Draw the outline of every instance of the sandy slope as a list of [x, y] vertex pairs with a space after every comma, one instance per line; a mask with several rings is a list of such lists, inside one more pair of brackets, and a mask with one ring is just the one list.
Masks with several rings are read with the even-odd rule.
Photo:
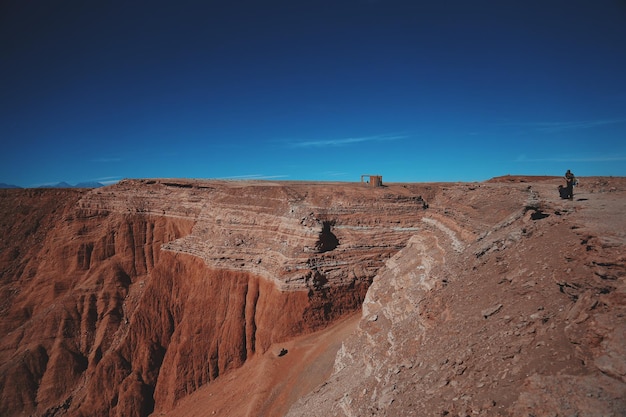
[[[182, 400], [174, 410], [168, 413], [159, 413], [160, 416], [179, 417], [223, 416], [276, 417], [285, 415], [291, 405], [301, 397], [323, 383], [331, 374], [336, 354], [342, 342], [355, 328], [360, 318], [359, 312], [334, 324], [325, 330], [299, 337], [286, 343], [274, 346], [263, 355], [258, 355], [249, 361], [242, 367], [219, 377], [216, 381], [202, 388], [192, 395]], [[287, 349], [287, 354], [279, 356], [280, 349]]]

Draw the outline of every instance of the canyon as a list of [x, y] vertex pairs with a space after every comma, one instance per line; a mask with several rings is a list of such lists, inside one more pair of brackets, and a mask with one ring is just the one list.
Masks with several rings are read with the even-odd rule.
[[582, 177], [573, 201], [558, 198], [559, 178], [507, 176], [478, 183], [398, 183], [375, 187], [360, 183], [337, 183], [163, 179], [126, 180], [106, 188], [0, 190], [0, 411], [0, 415], [29, 416], [225, 416], [584, 415], [624, 415], [626, 411], [626, 250], [626, 178]]

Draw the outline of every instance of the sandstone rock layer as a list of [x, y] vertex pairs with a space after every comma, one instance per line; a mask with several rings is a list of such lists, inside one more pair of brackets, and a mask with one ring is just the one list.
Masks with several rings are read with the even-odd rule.
[[110, 187], [87, 191], [65, 190], [0, 190], [1, 227], [0, 288], [2, 295], [0, 330], [0, 415], [146, 416], [156, 410], [170, 410], [179, 400], [277, 342], [318, 329], [359, 308], [373, 278], [386, 260], [403, 248], [417, 229], [426, 198], [435, 193], [435, 187], [408, 184], [374, 189], [360, 184], [326, 184], [168, 180], [129, 180]]
[[364, 301], [362, 317], [356, 332], [345, 340], [336, 357], [334, 373], [328, 381], [293, 406], [287, 416], [496, 416], [626, 416], [626, 237], [626, 179], [584, 178], [576, 189], [574, 201], [560, 200], [556, 191], [560, 179], [505, 177], [481, 184], [464, 184], [442, 187], [423, 216], [424, 228], [410, 239], [407, 245], [386, 262], [375, 278]]
[[[582, 178], [573, 201], [558, 199], [558, 178], [508, 176], [481, 183], [393, 184], [376, 188], [358, 184], [168, 180], [131, 180], [97, 190], [1, 190], [0, 205], [0, 415], [137, 416], [154, 415], [195, 416], [215, 413], [226, 416], [433, 416], [626, 415], [626, 220], [626, 181], [622, 178]], [[353, 323], [354, 312], [361, 315], [357, 325], [325, 328], [332, 323]], [[312, 382], [328, 379], [314, 389]]]

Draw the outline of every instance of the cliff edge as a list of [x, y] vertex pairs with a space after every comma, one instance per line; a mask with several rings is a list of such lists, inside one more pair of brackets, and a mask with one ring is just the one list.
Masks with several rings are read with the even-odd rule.
[[0, 415], [107, 415], [142, 416], [171, 409], [183, 398], [268, 349], [272, 344], [317, 330], [359, 309], [369, 285], [386, 260], [403, 247], [414, 232], [426, 203], [420, 192], [432, 192], [431, 188], [414, 185], [374, 188], [359, 184], [328, 184], [176, 180], [126, 180], [114, 186], [91, 190], [1, 190], [0, 197], [2, 246], [0, 290], [3, 296], [0, 325]]
[[558, 178], [508, 176], [481, 183], [390, 184], [379, 188], [363, 184], [159, 179], [133, 180], [94, 190], [0, 190], [0, 292], [0, 415], [92, 416], [201, 415], [243, 416], [570, 415], [623, 415], [626, 411], [625, 241], [626, 180], [622, 178], [582, 178], [573, 201], [558, 199]]
[[[559, 199], [556, 190], [559, 179], [504, 177], [479, 185], [462, 185], [445, 189], [431, 202], [431, 209], [422, 219], [424, 230], [412, 237], [407, 246], [386, 262], [367, 293], [360, 322], [354, 333], [345, 340], [335, 360], [334, 371], [328, 381], [293, 406], [288, 416], [531, 416], [617, 416], [626, 414], [626, 250], [626, 221], [623, 214], [626, 207], [626, 180], [622, 178], [585, 178], [572, 201]], [[499, 201], [515, 200], [517, 209], [499, 214]]]

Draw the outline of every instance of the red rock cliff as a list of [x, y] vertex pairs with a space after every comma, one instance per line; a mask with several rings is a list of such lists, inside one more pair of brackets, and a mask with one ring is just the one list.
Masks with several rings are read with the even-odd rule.
[[5, 190], [0, 193], [1, 224], [0, 289], [2, 296], [0, 327], [0, 415], [147, 415], [156, 409], [168, 410], [180, 399], [278, 341], [319, 328], [338, 317], [359, 308], [370, 282], [387, 259], [404, 247], [415, 229], [430, 187], [402, 186], [374, 189], [353, 184], [250, 183], [148, 180], [123, 182], [115, 186], [90, 191], [62, 190]]

